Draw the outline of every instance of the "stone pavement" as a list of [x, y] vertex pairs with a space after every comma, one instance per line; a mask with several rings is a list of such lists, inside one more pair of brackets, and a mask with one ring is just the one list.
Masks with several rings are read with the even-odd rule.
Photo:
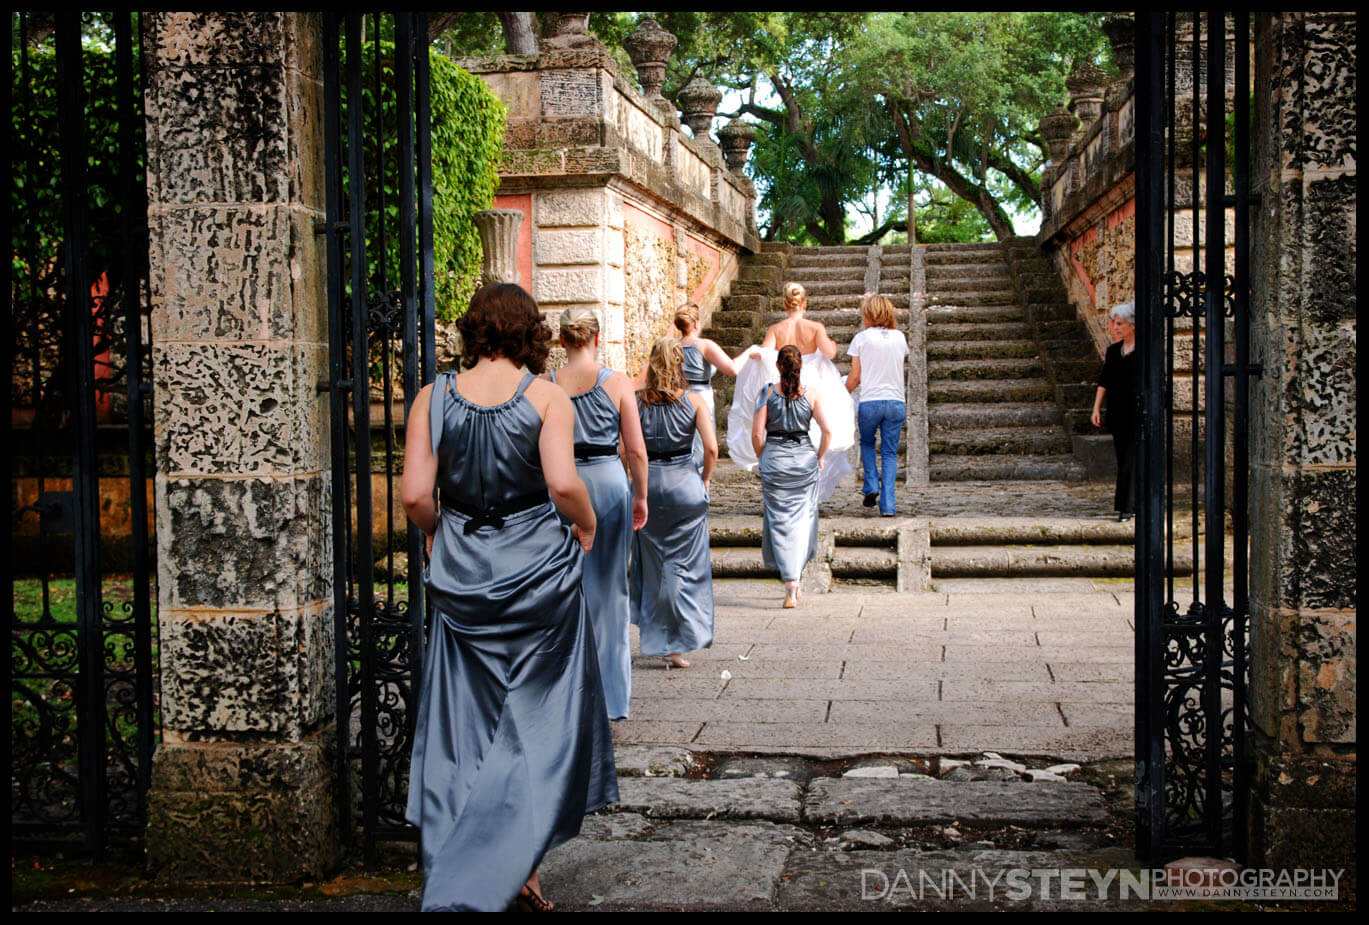
[[615, 743], [677, 745], [708, 752], [780, 753], [841, 758], [862, 754], [939, 755], [974, 754], [984, 750], [1085, 761], [1132, 754], [1132, 599], [1129, 582], [1114, 589], [1047, 593], [1029, 588], [991, 592], [909, 593], [842, 589], [805, 596], [799, 608], [784, 611], [778, 581], [731, 580], [715, 582], [716, 614], [714, 647], [690, 655], [691, 669], [666, 669], [661, 659], [635, 657], [630, 718], [614, 723]]

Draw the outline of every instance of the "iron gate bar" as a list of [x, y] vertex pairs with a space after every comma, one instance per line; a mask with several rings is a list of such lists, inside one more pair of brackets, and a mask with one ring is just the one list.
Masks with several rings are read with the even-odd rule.
[[[396, 16], [396, 69], [399, 153], [401, 285], [404, 341], [411, 339], [418, 330], [418, 301], [415, 254], [415, 215], [414, 101], [413, 97], [414, 59], [418, 53], [426, 54], [426, 45], [417, 45], [413, 29], [415, 14], [402, 12]], [[410, 668], [411, 691], [421, 691], [423, 663], [425, 598], [421, 567], [424, 546], [422, 533], [410, 522], [406, 522], [406, 538]], [[417, 351], [405, 349], [403, 353], [404, 406], [406, 435], [411, 407], [420, 386]], [[412, 741], [416, 722], [416, 711], [408, 710], [405, 725], [406, 741]], [[393, 563], [389, 572], [393, 580]]]
[[1166, 327], [1155, 322], [1164, 316], [1161, 258], [1167, 250], [1159, 217], [1163, 206], [1165, 108], [1163, 95], [1154, 91], [1165, 77], [1165, 30], [1159, 13], [1138, 10], [1133, 16], [1136, 31], [1135, 85], [1138, 90], [1135, 111], [1137, 148], [1135, 185], [1137, 198], [1135, 264], [1138, 363], [1140, 368], [1141, 438], [1138, 466], [1139, 486], [1136, 515], [1135, 650], [1135, 679], [1136, 847], [1139, 857], [1152, 858], [1164, 829], [1164, 747], [1162, 727], [1164, 684], [1161, 672], [1163, 637], [1158, 616], [1164, 611], [1163, 580], [1166, 573], [1161, 557], [1164, 548], [1162, 495], [1154, 489], [1165, 468], [1163, 430], [1168, 423], [1161, 390], [1165, 383]]
[[80, 12], [57, 13], [56, 39], [61, 131], [61, 167], [64, 226], [64, 258], [67, 323], [74, 393], [69, 396], [75, 440], [73, 464], [75, 575], [80, 676], [78, 680], [78, 760], [86, 849], [99, 856], [103, 851], [105, 772], [103, 740], [103, 648], [101, 644], [101, 592], [98, 560], [99, 502], [97, 466], [94, 441], [80, 438], [95, 424], [90, 288], [86, 273], [87, 233], [85, 132], [80, 117], [83, 111], [83, 75]]
[[1233, 827], [1238, 839], [1236, 847], [1238, 859], [1244, 861], [1244, 839], [1238, 837], [1247, 830], [1248, 767], [1245, 757], [1247, 702], [1246, 630], [1249, 611], [1248, 588], [1248, 485], [1246, 475], [1249, 471], [1248, 435], [1249, 365], [1249, 246], [1248, 235], [1249, 209], [1249, 10], [1234, 11], [1234, 65], [1235, 69], [1233, 142], [1236, 154], [1233, 160], [1233, 185], [1235, 217], [1234, 240], [1234, 358], [1233, 465], [1234, 473], [1232, 506], [1234, 551], [1233, 572], [1233, 749], [1236, 757], [1234, 773]]
[[[350, 666], [347, 656], [348, 571], [344, 544], [349, 525], [349, 512], [347, 484], [346, 391], [345, 339], [342, 321], [342, 295], [340, 287], [331, 284], [327, 288], [329, 326], [330, 428], [333, 481], [332, 529], [333, 533], [333, 583], [335, 650], [335, 680], [337, 692], [337, 778], [340, 834], [346, 842], [352, 834], [351, 792], [349, 768], [350, 704], [347, 680]], [[338, 14], [334, 11], [325, 11], [323, 29], [325, 188], [326, 219], [324, 226], [329, 281], [340, 280], [342, 275], [341, 224], [334, 219], [341, 213], [340, 123], [340, 79], [337, 53], [339, 42]]]
[[[1223, 204], [1225, 179], [1225, 14], [1219, 10], [1207, 12], [1206, 160], [1204, 202], [1206, 215], [1205, 270], [1206, 279], [1205, 400], [1204, 520], [1206, 561], [1204, 571], [1205, 589], [1204, 711], [1211, 723], [1205, 743], [1206, 782], [1205, 823], [1209, 840], [1222, 852], [1222, 753], [1223, 737], [1221, 690], [1224, 632], [1225, 450], [1224, 377], [1221, 372], [1224, 361], [1225, 307], [1225, 209]], [[1193, 135], [1197, 138], [1197, 113], [1195, 109]]]
[[369, 444], [369, 401], [367, 276], [363, 114], [361, 13], [348, 13], [346, 23], [348, 135], [347, 139], [351, 269], [353, 416], [357, 519], [355, 545], [357, 620], [361, 645], [360, 662], [363, 831], [367, 832], [365, 858], [368, 867], [374, 863], [374, 843], [371, 837], [378, 816], [374, 783], [377, 769], [376, 713], [374, 699], [365, 695], [374, 689], [374, 594], [371, 474]]
[[416, 52], [416, 100], [418, 204], [420, 271], [419, 277], [422, 325], [418, 333], [422, 357], [421, 384], [434, 382], [436, 374], [435, 339], [435, 291], [431, 133], [429, 31], [427, 14], [414, 13], [414, 31]]
[[135, 183], [136, 155], [135, 103], [140, 95], [134, 85], [132, 37], [129, 18], [138, 13], [115, 13], [116, 79], [119, 99], [120, 197], [123, 207], [123, 237], [126, 242], [123, 295], [125, 312], [125, 372], [127, 379], [130, 503], [133, 567], [133, 598], [131, 615], [134, 629], [135, 676], [148, 681], [135, 687], [138, 726], [137, 753], [137, 796], [140, 807], [145, 807], [154, 745], [150, 602], [145, 461], [143, 451], [145, 435], [144, 400], [150, 390], [143, 379], [142, 311], [140, 284], [145, 267], [147, 233], [145, 187]]

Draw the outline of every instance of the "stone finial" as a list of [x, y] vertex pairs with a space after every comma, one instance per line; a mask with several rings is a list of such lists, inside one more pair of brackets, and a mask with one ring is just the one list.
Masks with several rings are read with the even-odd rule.
[[1111, 44], [1115, 60], [1120, 71], [1120, 79], [1124, 81], [1132, 78], [1134, 74], [1135, 30], [1133, 16], [1128, 13], [1114, 12], [1104, 17], [1101, 27]]
[[697, 76], [682, 88], [677, 95], [684, 121], [691, 129], [696, 140], [709, 145], [716, 145], [709, 134], [714, 116], [723, 96], [722, 92], [701, 76]]
[[544, 41], [554, 48], [580, 48], [600, 45], [599, 40], [588, 31], [589, 12], [556, 12], [557, 20], [556, 30], [552, 36]]
[[729, 170], [735, 174], [741, 175], [751, 146], [756, 136], [755, 127], [735, 117], [719, 130], [718, 136]]
[[1081, 121], [1081, 129], [1085, 128], [1099, 117], [1104, 97], [1104, 90], [1111, 80], [1110, 76], [1090, 60], [1086, 59], [1078, 65], [1066, 80], [1066, 84], [1070, 97], [1070, 106], [1078, 115]]
[[1063, 106], [1059, 105], [1039, 121], [1039, 127], [1047, 146], [1051, 164], [1057, 166], [1063, 164], [1067, 155], [1069, 141], [1075, 129], [1076, 117]]
[[678, 42], [677, 36], [664, 29], [651, 15], [643, 18], [636, 28], [624, 41], [624, 46], [637, 70], [639, 82], [647, 101], [655, 101], [664, 99], [661, 93], [667, 63]]
[[474, 217], [482, 243], [482, 284], [497, 283], [521, 284], [517, 264], [518, 235], [523, 216], [520, 210], [495, 209], [476, 212]]

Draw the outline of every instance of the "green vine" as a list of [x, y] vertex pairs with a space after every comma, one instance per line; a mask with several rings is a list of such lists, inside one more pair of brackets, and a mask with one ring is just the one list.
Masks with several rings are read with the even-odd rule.
[[[505, 107], [481, 80], [430, 48], [431, 152], [433, 199], [433, 235], [436, 314], [440, 320], [451, 321], [462, 315], [479, 277], [482, 250], [473, 214], [490, 207], [498, 184], [497, 167], [501, 153], [505, 124]], [[366, 167], [368, 252], [377, 247], [380, 238], [379, 215], [370, 191], [377, 190], [376, 162], [386, 165], [384, 175], [387, 290], [395, 287], [399, 278], [399, 244], [393, 230], [399, 227], [399, 189], [397, 176], [391, 173], [397, 160], [398, 132], [393, 70], [394, 43], [380, 41], [383, 91], [379, 111], [374, 103], [375, 43], [367, 42], [362, 52], [364, 133], [367, 140]], [[377, 160], [371, 139], [383, 138], [384, 154]]]

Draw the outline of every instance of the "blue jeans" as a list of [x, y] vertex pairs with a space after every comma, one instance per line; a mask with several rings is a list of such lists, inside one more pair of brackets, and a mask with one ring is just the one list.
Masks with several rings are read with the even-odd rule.
[[[864, 473], [862, 491], [866, 495], [879, 492], [879, 508], [882, 514], [893, 514], [895, 510], [895, 484], [898, 461], [898, 446], [906, 415], [905, 402], [883, 400], [879, 401], [861, 401], [858, 407], [858, 423], [860, 436], [862, 465]], [[876, 471], [875, 438], [877, 429], [880, 433], [880, 468]]]

